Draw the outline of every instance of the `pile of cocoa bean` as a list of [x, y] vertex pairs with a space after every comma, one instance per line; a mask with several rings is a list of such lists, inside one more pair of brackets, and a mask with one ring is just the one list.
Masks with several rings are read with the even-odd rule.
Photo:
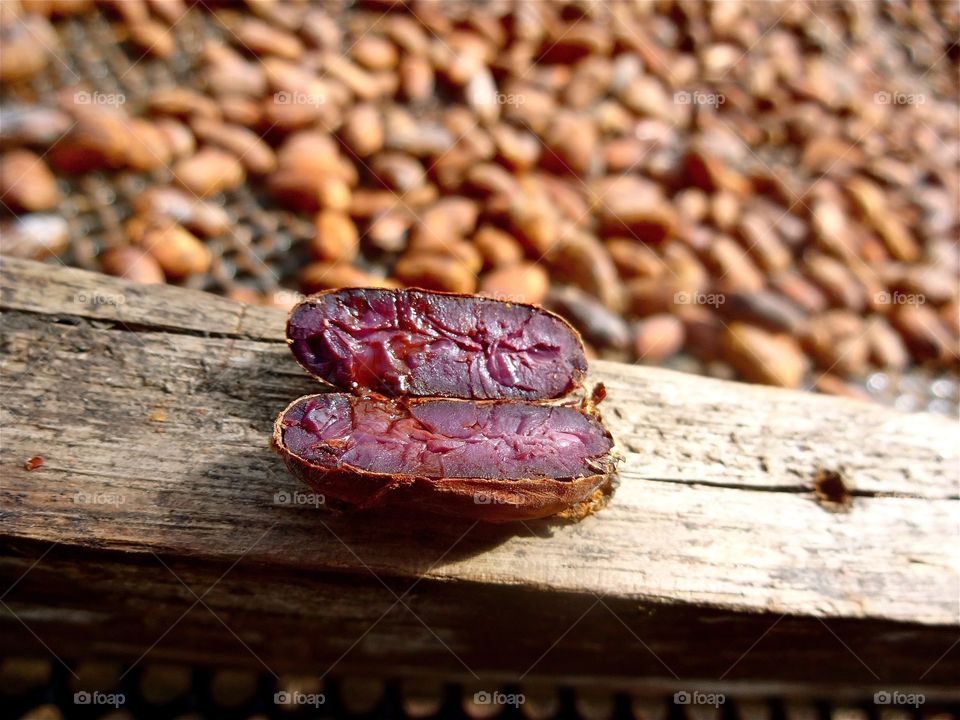
[[[667, 364], [749, 381], [858, 396], [865, 377], [920, 367], [956, 385], [960, 320], [958, 68], [959, 6], [936, 0], [831, 3], [664, 0], [384, 0], [312, 3], [298, 0], [192, 3], [185, 0], [5, 0], [0, 6], [0, 249], [5, 255], [59, 259], [138, 281], [205, 287], [246, 302], [291, 305], [303, 293], [344, 286], [420, 287], [546, 304], [580, 329], [593, 354], [626, 361]], [[64, 216], [84, 204], [108, 208], [110, 233], [76, 233]], [[105, 48], [82, 43], [82, 33], [94, 25], [113, 39]], [[227, 247], [243, 261], [223, 261]]]

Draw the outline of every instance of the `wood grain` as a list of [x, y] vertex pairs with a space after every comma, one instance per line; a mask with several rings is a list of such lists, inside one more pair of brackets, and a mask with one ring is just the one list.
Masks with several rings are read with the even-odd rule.
[[[593, 362], [589, 378], [609, 388], [603, 412], [623, 455], [618, 488], [608, 507], [577, 524], [542, 522], [497, 528], [386, 512], [336, 516], [312, 505], [266, 444], [275, 415], [293, 398], [319, 389], [292, 359], [283, 340], [284, 313], [172, 287], [147, 287], [76, 270], [9, 259], [2, 260], [2, 527], [4, 588], [56, 542], [56, 547], [5, 600], [16, 613], [31, 612], [69, 648], [99, 641], [132, 656], [151, 636], [132, 609], [161, 597], [160, 624], [194, 600], [154, 556], [186, 564], [200, 586], [232, 568], [211, 596], [214, 609], [251, 633], [249, 641], [271, 665], [336, 658], [394, 600], [384, 587], [416, 585], [417, 616], [384, 623], [342, 661], [398, 666], [451, 662], [445, 643], [485, 672], [517, 674], [586, 611], [613, 615], [596, 640], [572, 632], [537, 664], [537, 671], [630, 675], [640, 646], [636, 668], [656, 674], [718, 675], [762, 635], [764, 639], [736, 665], [761, 677], [822, 679], [838, 668], [867, 680], [881, 668], [918, 679], [956, 639], [960, 625], [960, 507], [957, 476], [960, 424], [925, 414], [906, 415], [856, 401], [726, 382], [640, 366]], [[834, 512], [818, 503], [811, 484], [818, 469], [838, 470], [854, 491], [848, 512]], [[190, 633], [176, 652], [228, 653], [205, 635], [227, 632], [210, 616], [204, 634]], [[923, 678], [926, 683], [958, 673], [960, 658], [954, 648]], [[524, 634], [538, 634], [524, 642], [520, 660], [493, 651], [492, 643]], [[123, 579], [130, 605], [103, 606], [118, 591], [91, 566]], [[294, 637], [262, 639], [266, 620], [281, 623]], [[93, 608], [127, 630], [103, 639], [103, 617], [88, 619]], [[799, 666], [771, 661], [777, 652], [801, 652]], [[29, 639], [17, 618], [0, 614], [3, 625]], [[660, 650], [647, 654], [630, 633], [653, 639]], [[631, 647], [619, 657], [604, 644], [618, 639]], [[24, 461], [41, 454], [44, 467], [27, 472]], [[854, 636], [865, 665], [850, 656]], [[418, 630], [401, 643], [404, 622]], [[711, 647], [708, 659], [690, 651], [693, 647]]]

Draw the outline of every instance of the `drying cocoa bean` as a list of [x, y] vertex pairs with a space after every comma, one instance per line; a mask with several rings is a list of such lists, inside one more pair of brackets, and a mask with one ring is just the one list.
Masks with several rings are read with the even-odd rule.
[[276, 168], [277, 160], [274, 151], [255, 133], [246, 128], [207, 118], [195, 118], [189, 123], [194, 133], [199, 140], [227, 151], [238, 159], [249, 173], [259, 175], [270, 173]]
[[107, 250], [99, 257], [101, 269], [104, 273], [128, 279], [134, 282], [149, 284], [159, 284], [165, 282], [164, 272], [159, 264], [151, 254], [140, 248], [129, 246], [124, 246]]
[[311, 243], [311, 247], [314, 257], [320, 261], [339, 263], [352, 261], [357, 255], [359, 248], [359, 237], [356, 227], [351, 219], [344, 213], [328, 210], [324, 210], [317, 214], [315, 221], [315, 235]]
[[37, 213], [24, 215], [11, 219], [0, 220], [0, 255], [37, 260], [42, 260], [59, 254], [66, 250], [69, 239], [69, 228], [65, 219], [58, 215]]
[[770, 333], [760, 328], [736, 321], [729, 325], [723, 337], [722, 355], [747, 381], [798, 389], [803, 381], [809, 368], [808, 361], [795, 341], [787, 335]]
[[533, 303], [541, 303], [546, 296], [550, 286], [549, 277], [542, 265], [528, 262], [522, 262], [517, 264], [499, 268], [484, 275], [481, 279], [479, 285], [479, 293], [492, 298], [514, 302]]
[[206, 147], [201, 149], [191, 157], [182, 159], [176, 162], [172, 169], [175, 177], [180, 184], [198, 197], [205, 198], [236, 187], [243, 183], [245, 176], [243, 166], [234, 155], [215, 148]]
[[144, 215], [168, 218], [204, 236], [211, 237], [227, 232], [231, 224], [229, 215], [222, 207], [195, 198], [187, 192], [174, 187], [165, 187], [155, 186], [148, 189], [134, 200], [134, 208]]
[[684, 344], [684, 324], [677, 316], [665, 314], [651, 316], [633, 324], [633, 337], [634, 351], [639, 362], [658, 363], [674, 355], [681, 350]]
[[300, 285], [305, 293], [314, 293], [337, 288], [363, 287], [368, 288], [397, 288], [397, 283], [384, 277], [372, 274], [352, 265], [346, 264], [324, 263], [312, 263], [304, 268], [300, 276]]
[[60, 200], [60, 194], [55, 178], [43, 160], [33, 152], [21, 149], [8, 151], [0, 155], [0, 202], [15, 210], [24, 210], [28, 212], [49, 210], [55, 207]]
[[210, 268], [213, 259], [210, 250], [185, 228], [169, 220], [154, 218], [135, 217], [128, 224], [128, 233], [137, 245], [153, 256], [167, 277], [175, 280], [207, 272]]
[[557, 288], [552, 288], [546, 298], [546, 306], [568, 320], [588, 342], [600, 348], [608, 348], [619, 351], [626, 350], [630, 342], [630, 331], [626, 323], [619, 314], [610, 311], [595, 299], [575, 287], [564, 286]]
[[459, 293], [471, 293], [476, 290], [477, 274], [457, 258], [423, 252], [403, 256], [394, 267], [394, 276], [409, 287], [420, 287], [431, 290]]

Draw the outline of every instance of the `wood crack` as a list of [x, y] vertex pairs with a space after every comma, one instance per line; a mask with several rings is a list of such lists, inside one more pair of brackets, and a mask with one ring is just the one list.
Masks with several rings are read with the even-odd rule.
[[[808, 485], [781, 485], [753, 483], [740, 483], [714, 480], [707, 478], [665, 478], [641, 476], [636, 479], [644, 481], [693, 486], [700, 485], [716, 488], [749, 491], [794, 494], [809, 494], [813, 496], [815, 489], [812, 483]], [[876, 499], [888, 498], [913, 499], [927, 501], [931, 499], [922, 495], [900, 492], [889, 492], [849, 489], [849, 496], [854, 497]], [[960, 500], [960, 494], [943, 496], [935, 499], [944, 500]]]

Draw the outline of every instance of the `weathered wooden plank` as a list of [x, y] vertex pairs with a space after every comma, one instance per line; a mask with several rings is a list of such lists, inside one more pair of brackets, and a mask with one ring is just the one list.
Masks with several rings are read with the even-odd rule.
[[[283, 340], [283, 313], [262, 308], [244, 310], [226, 300], [174, 288], [147, 289], [100, 275], [4, 259], [2, 290], [2, 522], [0, 540], [9, 553], [29, 560], [54, 541], [86, 558], [106, 553], [122, 573], [127, 557], [191, 558], [213, 579], [237, 561], [230, 574], [256, 586], [265, 569], [284, 575], [277, 587], [302, 586], [333, 595], [358, 586], [358, 601], [386, 581], [421, 582], [426, 623], [460, 646], [521, 633], [510, 617], [528, 617], [532, 611], [497, 613], [479, 624], [474, 620], [481, 607], [536, 607], [569, 627], [582, 612], [569, 609], [601, 597], [637, 626], [660, 637], [682, 673], [710, 670], [683, 650], [682, 618], [707, 617], [701, 635], [744, 649], [781, 615], [791, 632], [771, 631], [769, 650], [783, 652], [827, 622], [857, 629], [857, 653], [888, 653], [899, 643], [904, 663], [928, 666], [954, 642], [960, 622], [958, 460], [958, 424], [935, 416], [900, 414], [865, 403], [725, 382], [654, 369], [597, 362], [590, 377], [609, 386], [604, 413], [624, 455], [619, 487], [609, 507], [578, 524], [529, 523], [518, 527], [489, 527], [379, 513], [336, 517], [310, 505], [277, 503], [275, 497], [301, 490], [266, 446], [273, 418], [292, 398], [318, 388], [293, 362]], [[819, 467], [840, 471], [855, 490], [849, 512], [831, 512], [815, 502], [812, 479]], [[14, 608], [71, 606], [79, 614], [87, 602], [41, 584], [18, 586]], [[296, 607], [306, 626], [329, 634], [329, 618], [371, 617], [375, 610], [327, 603], [322, 609]], [[601, 643], [584, 639], [575, 662], [562, 653], [556, 670], [581, 665], [602, 675], [616, 672]], [[827, 659], [848, 653], [835, 638], [803, 652], [820, 653], [800, 674], [815, 680]], [[274, 657], [327, 657], [337, 645], [329, 647], [264, 652]], [[765, 657], [749, 668], [779, 679], [795, 672]], [[244, 597], [251, 615], [238, 619], [255, 636], [259, 594]], [[28, 473], [22, 463], [37, 453], [46, 459], [43, 468]], [[937, 668], [956, 671], [960, 662], [949, 654]], [[496, 670], [483, 648], [475, 648], [486, 671]], [[310, 596], [289, 593], [291, 608]], [[77, 302], [80, 295], [114, 302]], [[402, 631], [386, 619], [385, 633]], [[148, 603], [150, 589], [135, 592]]]

